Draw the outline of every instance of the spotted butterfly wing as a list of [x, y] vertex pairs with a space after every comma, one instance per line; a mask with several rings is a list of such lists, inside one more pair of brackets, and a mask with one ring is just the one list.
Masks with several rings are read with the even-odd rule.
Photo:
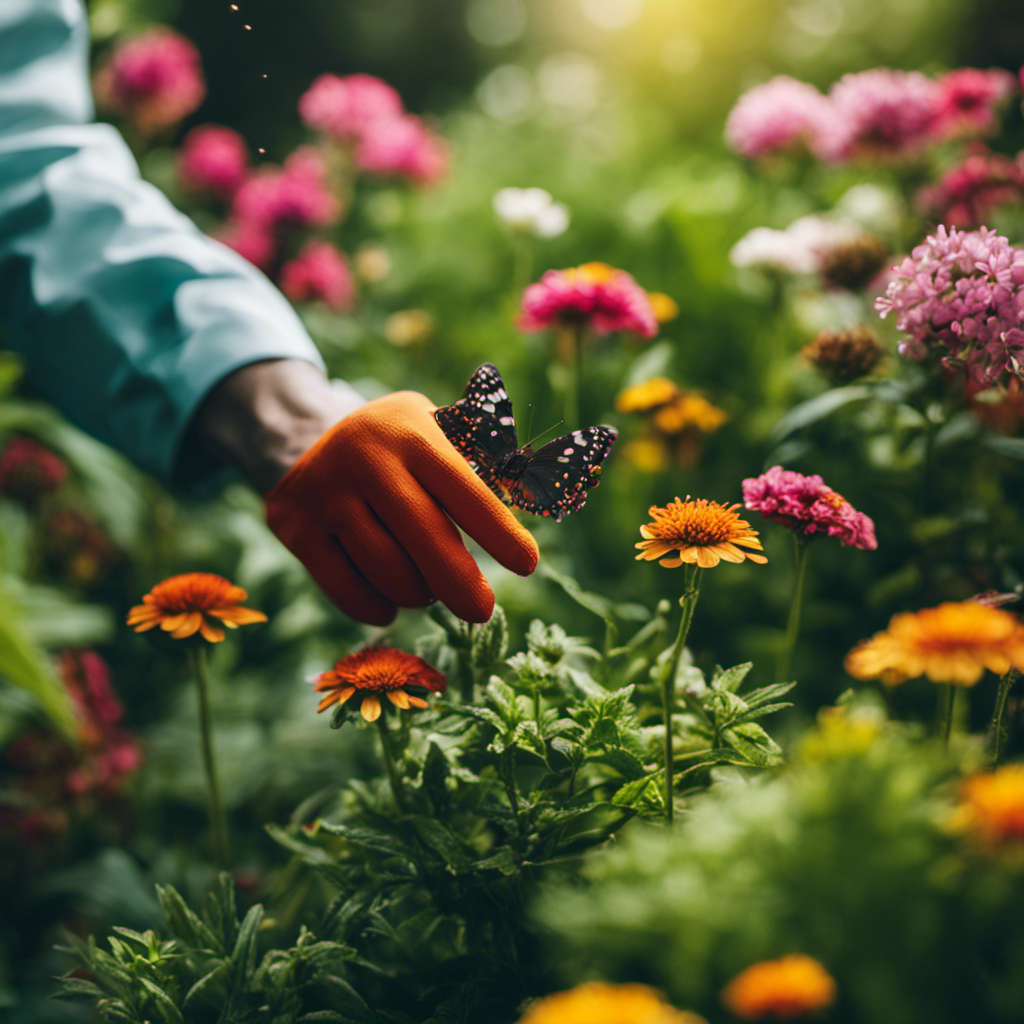
[[512, 407], [500, 375], [492, 364], [485, 363], [475, 371], [462, 396], [455, 404], [435, 410], [435, 418], [444, 433], [498, 497], [506, 503], [538, 515], [560, 517], [583, 506], [588, 490], [598, 483], [603, 462], [618, 434], [612, 427], [590, 427], [559, 438], [534, 451], [529, 445], [519, 448]]

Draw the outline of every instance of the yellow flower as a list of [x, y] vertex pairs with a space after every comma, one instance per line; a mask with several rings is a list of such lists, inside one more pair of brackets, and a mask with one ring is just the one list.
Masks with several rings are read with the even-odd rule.
[[877, 709], [868, 707], [849, 709], [839, 706], [822, 709], [817, 715], [817, 730], [807, 733], [800, 744], [800, 754], [806, 761], [826, 761], [863, 755], [875, 744], [883, 729], [884, 718]]
[[402, 348], [423, 344], [431, 337], [435, 328], [435, 320], [429, 312], [421, 309], [405, 309], [394, 312], [386, 318], [383, 329], [386, 339], [395, 346]]
[[588, 982], [568, 991], [555, 994], [533, 1002], [517, 1024], [705, 1024], [702, 1018], [695, 1014], [676, 1010], [666, 1003], [658, 992], [644, 985], [634, 984], [617, 985], [600, 982]]
[[647, 297], [658, 323], [664, 323], [675, 319], [679, 314], [679, 307], [677, 302], [667, 294], [654, 292], [649, 292]]
[[755, 1020], [770, 1016], [782, 1019], [791, 1019], [828, 1006], [834, 1001], [836, 990], [835, 982], [818, 961], [806, 955], [792, 954], [773, 961], [765, 961], [752, 965], [731, 981], [722, 992], [723, 1003], [733, 1014], [748, 1020]]
[[612, 279], [618, 271], [606, 263], [594, 261], [573, 268], [569, 268], [564, 272], [570, 280], [578, 277], [580, 280], [592, 283], [605, 283]]
[[[739, 503], [728, 506], [703, 499], [681, 501], [678, 497], [665, 508], [651, 506], [648, 513], [654, 521], [639, 528], [644, 540], [634, 545], [642, 552], [635, 558], [646, 560], [660, 559], [661, 566], [673, 568], [689, 563], [704, 568], [716, 566], [722, 560], [738, 564], [746, 559], [763, 564], [768, 560], [764, 556], [740, 549], [745, 548], [761, 551], [762, 546], [755, 531], [735, 513]], [[673, 551], [679, 552], [674, 557], [664, 557]]]
[[958, 805], [951, 822], [953, 829], [970, 834], [984, 846], [991, 847], [1024, 844], [1024, 764], [1006, 765], [992, 773], [979, 773], [965, 780], [961, 788]]
[[220, 625], [209, 620], [211, 616], [232, 629], [240, 625], [266, 621], [266, 614], [240, 605], [248, 596], [246, 591], [220, 576], [207, 573], [187, 573], [168, 578], [155, 586], [143, 598], [143, 604], [132, 607], [127, 617], [127, 624], [135, 627], [136, 632], [143, 632], [158, 626], [176, 639], [184, 639], [198, 633], [208, 642], [220, 642], [226, 635]]
[[653, 424], [657, 429], [666, 434], [676, 434], [691, 426], [705, 433], [710, 433], [720, 428], [728, 419], [728, 415], [722, 410], [714, 406], [697, 392], [680, 392], [673, 401], [654, 413]]
[[670, 453], [665, 441], [658, 437], [642, 437], [631, 440], [624, 445], [619, 458], [644, 473], [657, 473], [666, 469], [669, 463]]
[[846, 672], [858, 678], [879, 678], [889, 686], [923, 675], [937, 683], [971, 686], [977, 683], [986, 668], [1002, 676], [1011, 668], [1024, 669], [1024, 626], [1008, 612], [973, 601], [944, 603], [938, 607], [894, 615], [888, 627], [849, 652], [845, 662]]
[[680, 392], [676, 384], [668, 378], [657, 377], [626, 388], [617, 397], [615, 403], [616, 410], [621, 413], [638, 412], [646, 412], [669, 404]]
[[446, 681], [443, 675], [417, 656], [390, 647], [369, 647], [340, 659], [329, 669], [314, 679], [314, 690], [327, 693], [319, 702], [318, 713], [335, 704], [343, 704], [358, 692], [361, 697], [360, 711], [365, 721], [375, 721], [381, 714], [381, 695], [386, 696], [395, 707], [402, 709], [429, 707], [428, 701], [407, 692], [406, 687], [411, 686], [442, 693], [446, 688]]

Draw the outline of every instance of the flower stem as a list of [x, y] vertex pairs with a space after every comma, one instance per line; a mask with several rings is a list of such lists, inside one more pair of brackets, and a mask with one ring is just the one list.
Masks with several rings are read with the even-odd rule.
[[570, 348], [570, 362], [566, 379], [564, 413], [566, 430], [571, 431], [579, 428], [579, 396], [581, 391], [584, 326], [580, 324], [567, 328]]
[[207, 783], [210, 826], [215, 860], [219, 868], [227, 869], [229, 865], [226, 819], [220, 793], [216, 763], [213, 747], [212, 730], [209, 706], [209, 679], [206, 646], [189, 647], [188, 653], [191, 669], [197, 685], [201, 747]]
[[952, 729], [953, 717], [956, 689], [952, 684], [939, 684], [938, 705], [937, 711], [938, 731], [944, 745], [948, 747]]
[[673, 713], [675, 702], [675, 680], [699, 593], [702, 570], [695, 565], [687, 565], [684, 592], [679, 601], [682, 610], [678, 633], [668, 662], [662, 674], [661, 682], [665, 736], [664, 740], [665, 796], [666, 820], [670, 824], [673, 820], [673, 796], [674, 790], [673, 769], [674, 765], [673, 732]]
[[1015, 669], [1010, 669], [999, 680], [993, 716], [990, 728], [992, 755], [992, 767], [998, 767], [1002, 754], [1002, 750], [1008, 731], [1005, 720], [1005, 712], [1008, 701], [1009, 692], [1020, 677], [1020, 673]]
[[804, 585], [809, 545], [807, 539], [794, 533], [795, 553], [794, 581], [785, 637], [777, 668], [777, 681], [785, 683], [789, 674], [800, 626]]
[[391, 743], [391, 736], [383, 713], [377, 718], [376, 723], [380, 734], [383, 756], [391, 790], [398, 810], [404, 814], [406, 810], [401, 782], [395, 761]]

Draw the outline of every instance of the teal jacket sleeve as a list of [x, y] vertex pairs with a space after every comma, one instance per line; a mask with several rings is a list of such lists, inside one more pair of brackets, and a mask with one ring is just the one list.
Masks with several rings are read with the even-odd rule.
[[94, 122], [88, 71], [87, 21], [80, 0], [0, 0], [0, 337], [24, 359], [29, 380], [72, 421], [166, 482], [181, 482], [192, 474], [191, 455], [179, 449], [189, 420], [204, 395], [225, 375], [247, 363], [269, 358], [301, 358], [322, 366], [318, 352], [288, 302], [256, 269], [228, 249], [205, 236], [156, 189], [142, 180], [129, 149], [113, 128]]

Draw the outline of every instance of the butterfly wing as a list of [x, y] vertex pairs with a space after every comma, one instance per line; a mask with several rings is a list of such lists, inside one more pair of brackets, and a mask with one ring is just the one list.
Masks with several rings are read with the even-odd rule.
[[493, 364], [485, 363], [474, 372], [461, 398], [451, 405], [436, 409], [434, 413], [436, 421], [447, 438], [470, 463], [473, 469], [502, 500], [507, 500], [507, 491], [501, 485], [498, 478], [498, 469], [518, 447], [518, 442], [512, 406], [499, 373]]
[[534, 452], [524, 448], [529, 460], [515, 480], [504, 480], [512, 504], [534, 514], [554, 517], [557, 521], [570, 512], [579, 510], [585, 502], [587, 491], [599, 482], [601, 466], [618, 435], [617, 429], [606, 426], [593, 426], [555, 439]]

